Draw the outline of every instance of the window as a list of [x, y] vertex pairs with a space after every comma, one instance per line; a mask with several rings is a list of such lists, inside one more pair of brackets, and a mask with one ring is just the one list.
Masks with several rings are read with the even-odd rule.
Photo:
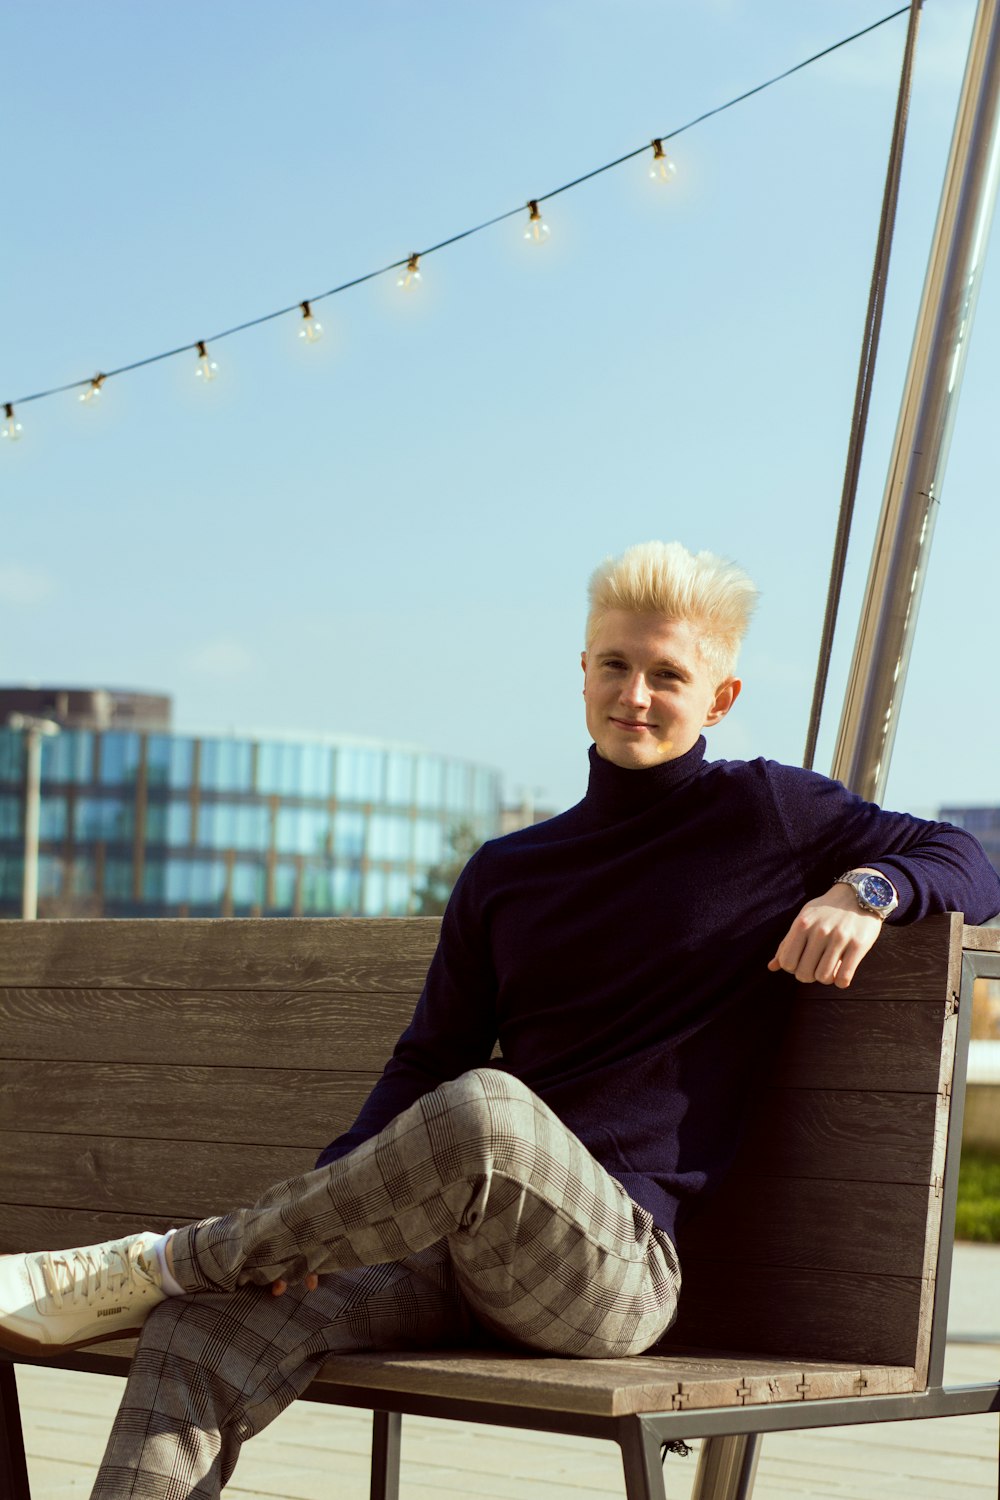
[[418, 818], [414, 825], [414, 858], [416, 862], [429, 865], [437, 863], [441, 858], [444, 845], [444, 827], [440, 821], [427, 818]]
[[0, 839], [16, 839], [22, 837], [21, 812], [21, 800], [18, 796], [11, 794], [1, 794], [0, 799]]
[[166, 830], [166, 842], [172, 846], [187, 846], [191, 840], [191, 811], [190, 802], [172, 798], [167, 805]]
[[444, 764], [439, 758], [421, 757], [417, 764], [417, 776], [416, 799], [417, 805], [423, 809], [435, 809], [443, 806], [443, 780]]
[[399, 861], [409, 860], [412, 841], [412, 824], [409, 818], [387, 814], [374, 814], [370, 821], [368, 854], [373, 859]]
[[106, 858], [104, 869], [104, 893], [106, 898], [113, 901], [126, 901], [132, 899], [133, 869], [132, 861], [118, 858]]
[[23, 857], [8, 856], [0, 856], [0, 898], [7, 901], [21, 899], [23, 882]]
[[132, 803], [121, 798], [108, 798], [84, 797], [77, 800], [75, 814], [75, 838], [77, 842], [104, 841], [121, 841], [131, 839], [134, 829], [134, 808]]
[[393, 751], [386, 754], [386, 788], [385, 799], [388, 804], [408, 806], [414, 801], [415, 763], [411, 755]]
[[220, 739], [207, 739], [202, 741], [200, 772], [201, 788], [220, 791], [245, 791], [251, 789], [252, 745], [247, 741]]
[[136, 782], [141, 756], [141, 740], [139, 734], [132, 732], [104, 732], [100, 738], [100, 782], [107, 786], [117, 786]]
[[232, 888], [232, 898], [234, 907], [262, 907], [265, 899], [265, 869], [262, 863], [238, 859], [233, 865]]
[[0, 728], [0, 781], [19, 784], [23, 782], [24, 774], [23, 739], [20, 732]]
[[337, 811], [334, 820], [334, 852], [338, 858], [342, 860], [361, 857], [364, 853], [365, 835], [365, 820], [362, 813], [355, 811]]
[[149, 735], [147, 739], [147, 778], [149, 786], [172, 786], [185, 789], [190, 786], [193, 760], [193, 740], [182, 739], [167, 735]]
[[71, 782], [88, 784], [92, 783], [93, 757], [93, 735], [90, 731], [75, 730], [62, 732], [57, 736], [42, 741], [42, 782], [66, 783]]
[[376, 916], [385, 914], [386, 900], [386, 883], [384, 874], [379, 870], [369, 870], [366, 875], [364, 884], [363, 911], [364, 916]]
[[207, 860], [170, 858], [166, 863], [165, 898], [169, 905], [187, 904], [200, 906], [221, 904], [225, 886], [225, 866], [223, 860]]
[[144, 901], [156, 904], [163, 904], [166, 884], [166, 861], [159, 858], [147, 858], [144, 864], [142, 882], [142, 893]]
[[381, 801], [384, 764], [384, 752], [366, 748], [342, 747], [338, 750], [336, 772], [336, 795], [340, 800], [370, 802]]
[[274, 875], [274, 901], [271, 909], [292, 912], [294, 905], [294, 897], [296, 874], [296, 868], [294, 864], [281, 862], [276, 865]]
[[387, 905], [388, 914], [392, 916], [406, 916], [411, 909], [411, 882], [408, 876], [400, 872], [393, 872], [388, 876]]
[[303, 874], [302, 895], [302, 911], [308, 915], [329, 915], [334, 909], [334, 885], [332, 868], [327, 865], [311, 864], [306, 866]]
[[64, 882], [64, 862], [59, 856], [41, 855], [38, 861], [38, 897], [43, 898], [54, 897], [62, 894]]
[[316, 808], [297, 808], [283, 807], [278, 810], [276, 826], [276, 848], [279, 852], [311, 854], [324, 853], [330, 826], [330, 815], [327, 810]]
[[333, 908], [338, 914], [353, 915], [359, 912], [361, 904], [361, 876], [358, 868], [337, 865], [333, 870]]
[[39, 813], [39, 838], [44, 841], [62, 841], [67, 835], [67, 809], [65, 796], [48, 794], [41, 798]]
[[445, 803], [449, 811], [466, 812], [469, 804], [469, 768], [458, 762], [448, 762], [446, 769]]

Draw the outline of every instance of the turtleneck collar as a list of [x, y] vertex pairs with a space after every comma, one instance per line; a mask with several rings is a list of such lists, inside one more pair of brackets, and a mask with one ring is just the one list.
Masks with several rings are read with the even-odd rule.
[[634, 815], [661, 802], [695, 779], [701, 771], [706, 748], [706, 740], [702, 735], [693, 747], [683, 755], [646, 769], [625, 769], [599, 756], [596, 745], [591, 745], [589, 752], [590, 767], [589, 782], [584, 804], [588, 810], [602, 818]]

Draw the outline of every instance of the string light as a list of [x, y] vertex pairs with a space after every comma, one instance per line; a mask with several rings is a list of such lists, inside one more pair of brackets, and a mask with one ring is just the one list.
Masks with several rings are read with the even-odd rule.
[[92, 378], [87, 388], [80, 394], [79, 399], [81, 402], [90, 404], [100, 397], [103, 385], [106, 379], [105, 374], [98, 374]]
[[662, 139], [657, 138], [652, 141], [653, 157], [648, 176], [654, 181], [669, 182], [675, 177], [677, 169], [672, 159], [664, 152]]
[[318, 341], [323, 335], [323, 326], [315, 317], [311, 309], [310, 301], [306, 300], [300, 304], [303, 318], [303, 322], [299, 330], [299, 337], [310, 343]]
[[217, 377], [218, 367], [217, 363], [207, 355], [206, 341], [198, 341], [197, 346], [198, 363], [196, 369], [196, 377], [209, 381]]
[[[400, 272], [396, 286], [411, 291], [422, 281], [419, 263], [423, 256], [440, 251], [523, 212], [520, 207], [503, 212], [410, 255], [407, 261], [394, 262], [349, 279], [313, 298], [253, 318], [213, 335], [212, 343], [301, 309], [304, 321], [299, 334], [312, 343], [320, 334], [321, 326], [311, 313], [311, 303], [345, 292], [395, 270]], [[730, 109], [911, 11], [908, 3], [759, 84], [706, 111], [651, 142], [654, 153], [649, 175], [668, 182], [677, 169], [663, 150], [663, 142], [685, 132]], [[79, 399], [89, 401], [97, 397], [104, 380], [184, 354], [191, 346], [186, 344], [132, 361], [91, 379]], [[6, 420], [0, 435], [14, 440], [21, 435], [21, 423], [14, 418], [13, 407], [79, 389], [85, 382], [76, 380], [59, 386], [43, 389], [2, 404]], [[580, 175], [543, 195], [543, 200], [564, 193], [645, 153], [650, 147], [643, 145]], [[539, 200], [528, 200], [529, 222], [524, 237], [540, 244], [550, 233], [539, 212]], [[198, 365], [196, 374], [205, 381], [216, 378], [218, 366], [207, 354], [207, 340], [197, 342]]]
[[524, 238], [532, 243], [543, 244], [550, 234], [549, 228], [543, 219], [539, 207], [538, 200], [529, 200], [528, 204], [529, 214], [529, 222], [524, 234]]
[[397, 281], [397, 286], [405, 290], [414, 290], [422, 280], [422, 275], [419, 267], [420, 255], [412, 252], [405, 267]]

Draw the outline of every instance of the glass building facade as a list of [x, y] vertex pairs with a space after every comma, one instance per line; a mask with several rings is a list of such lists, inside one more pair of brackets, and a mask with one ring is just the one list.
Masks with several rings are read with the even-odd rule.
[[[494, 836], [500, 827], [500, 775], [495, 770], [406, 747], [336, 738], [297, 739], [190, 736], [153, 730], [74, 727], [42, 741], [39, 847], [39, 915], [164, 916], [407, 915], [428, 869], [448, 857], [450, 831], [469, 824], [480, 840]], [[23, 874], [26, 760], [24, 731], [4, 727], [0, 732], [0, 916], [19, 917]]]

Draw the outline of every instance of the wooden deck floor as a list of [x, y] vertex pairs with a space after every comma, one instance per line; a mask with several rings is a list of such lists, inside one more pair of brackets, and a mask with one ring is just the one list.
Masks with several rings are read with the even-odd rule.
[[[754, 1500], [787, 1500], [790, 1496], [864, 1500], [899, 1497], [909, 1500], [984, 1500], [997, 1495], [997, 1422], [990, 1416], [772, 1436], [765, 1440]], [[472, 1496], [503, 1500], [623, 1500], [619, 1451], [608, 1443], [409, 1418], [404, 1423], [402, 1500], [443, 1500]], [[226, 1500], [367, 1500], [370, 1415], [300, 1403], [246, 1447]], [[122, 1383], [108, 1378], [23, 1368], [19, 1370], [33, 1500], [86, 1500]], [[1000, 1374], [1000, 1246], [957, 1246], [947, 1379], [955, 1383], [994, 1379]], [[686, 1500], [697, 1463], [692, 1457], [667, 1459], [669, 1500]], [[963, 1336], [989, 1338], [991, 1342], [963, 1342]]]

